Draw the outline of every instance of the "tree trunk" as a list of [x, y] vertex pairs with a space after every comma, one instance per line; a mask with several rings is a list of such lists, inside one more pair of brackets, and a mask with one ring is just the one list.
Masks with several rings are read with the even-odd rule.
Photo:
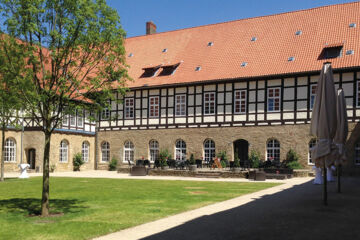
[[51, 132], [46, 130], [45, 131], [45, 144], [43, 160], [43, 187], [42, 192], [41, 211], [41, 216], [45, 217], [49, 215], [49, 168], [50, 148]]
[[1, 150], [2, 148], [1, 161], [1, 175], [0, 180], [1, 182], [4, 181], [4, 160], [5, 154], [4, 156], [5, 146], [5, 126], [3, 123], [2, 130], [2, 146]]

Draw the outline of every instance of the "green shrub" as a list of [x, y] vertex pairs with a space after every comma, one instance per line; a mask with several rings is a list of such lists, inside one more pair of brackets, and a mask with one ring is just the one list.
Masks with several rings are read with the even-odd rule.
[[249, 161], [252, 168], [259, 168], [261, 164], [260, 156], [260, 152], [259, 151], [252, 149], [254, 150], [251, 150], [249, 157]]
[[287, 167], [291, 169], [302, 169], [303, 167], [300, 163], [296, 161], [292, 161], [292, 162], [287, 163]]
[[80, 153], [78, 153], [74, 155], [73, 160], [73, 167], [74, 171], [80, 171], [80, 167], [84, 164], [84, 162], [82, 158], [82, 154]]
[[193, 153], [192, 155], [191, 153], [189, 161], [190, 165], [195, 165], [196, 163]]
[[217, 153], [217, 157], [220, 158], [220, 161], [224, 161], [225, 162], [225, 166], [228, 165], [229, 161], [228, 160], [227, 153], [224, 149], [223, 151], [221, 151]]
[[115, 157], [113, 157], [110, 162], [109, 165], [109, 171], [115, 171], [117, 169], [117, 165], [118, 161]]
[[240, 161], [238, 155], [238, 154], [239, 153], [235, 152], [234, 163], [233, 167], [235, 168], [239, 168], [240, 166]]
[[296, 163], [299, 159], [299, 155], [294, 151], [296, 150], [290, 149], [287, 154], [286, 157], [286, 162], [288, 163], [296, 161]]
[[160, 166], [165, 167], [163, 166], [167, 166], [167, 159], [171, 159], [172, 157], [172, 156], [168, 150], [169, 149], [162, 149], [159, 154], [159, 160]]
[[227, 166], [227, 165], [226, 161], [222, 160], [221, 159], [220, 163], [222, 167], [222, 168], [226, 168]]

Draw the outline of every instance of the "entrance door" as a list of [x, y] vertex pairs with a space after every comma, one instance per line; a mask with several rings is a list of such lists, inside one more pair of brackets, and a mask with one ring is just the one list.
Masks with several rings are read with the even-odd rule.
[[29, 149], [28, 152], [28, 164], [30, 165], [30, 169], [35, 169], [35, 164], [36, 154], [36, 150], [34, 149]]
[[251, 167], [249, 166], [248, 155], [248, 149], [249, 145], [248, 141], [247, 141], [243, 139], [239, 139], [234, 142], [234, 157], [236, 153], [237, 154], [240, 160], [240, 163], [241, 167]]

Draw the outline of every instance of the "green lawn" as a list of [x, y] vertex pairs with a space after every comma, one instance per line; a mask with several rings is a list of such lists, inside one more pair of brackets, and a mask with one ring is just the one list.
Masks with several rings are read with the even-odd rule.
[[8, 179], [0, 185], [0, 239], [85, 239], [102, 235], [161, 218], [166, 216], [193, 209], [210, 204], [277, 185], [272, 183], [241, 183], [188, 181], [132, 180], [73, 178], [51, 178], [50, 197], [51, 212], [65, 213], [54, 217], [43, 218], [35, 216], [40, 210], [41, 184], [41, 177], [23, 180], [19, 179]]

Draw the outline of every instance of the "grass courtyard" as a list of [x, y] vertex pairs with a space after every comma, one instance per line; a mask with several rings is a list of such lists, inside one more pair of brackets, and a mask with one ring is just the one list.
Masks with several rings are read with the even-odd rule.
[[52, 213], [58, 213], [51, 217], [43, 218], [36, 216], [40, 211], [41, 185], [42, 177], [36, 177], [25, 180], [19, 179], [8, 179], [0, 185], [0, 239], [86, 239], [117, 231], [174, 214], [193, 209], [277, 185], [273, 183], [245, 183], [223, 182], [179, 181], [144, 180], [101, 179], [89, 178], [51, 178], [50, 197], [50, 207]]

